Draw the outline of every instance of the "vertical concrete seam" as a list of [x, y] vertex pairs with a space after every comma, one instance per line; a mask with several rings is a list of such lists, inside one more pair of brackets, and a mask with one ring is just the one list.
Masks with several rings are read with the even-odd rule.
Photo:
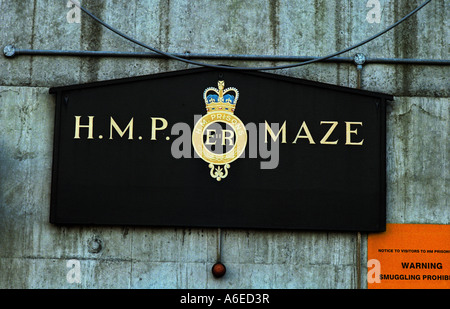
[[[31, 39], [30, 44], [32, 50], [34, 47], [35, 29], [36, 16], [36, 12], [37, 0], [34, 0], [33, 5], [33, 9], [32, 26]], [[28, 85], [32, 85], [33, 66], [33, 62], [34, 58], [32, 55], [30, 58], [29, 80], [29, 81]]]

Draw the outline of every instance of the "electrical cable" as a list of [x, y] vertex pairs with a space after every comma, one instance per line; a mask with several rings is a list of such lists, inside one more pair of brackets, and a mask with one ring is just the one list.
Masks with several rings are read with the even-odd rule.
[[352, 50], [365, 44], [375, 39], [389, 31], [416, 13], [433, 0], [428, 0], [406, 15], [401, 19], [380, 32], [354, 45], [340, 51], [328, 55], [303, 62], [279, 66], [259, 67], [242, 67], [218, 65], [209, 64], [186, 59], [157, 49], [139, 41], [129, 36], [118, 30], [101, 20], [81, 5], [76, 1], [72, 2], [90, 17], [103, 26], [113, 32], [125, 39], [134, 43], [142, 47], [169, 58], [190, 64], [217, 69], [250, 71], [269, 70], [276, 70], [297, 67], [309, 64], [326, 60]]

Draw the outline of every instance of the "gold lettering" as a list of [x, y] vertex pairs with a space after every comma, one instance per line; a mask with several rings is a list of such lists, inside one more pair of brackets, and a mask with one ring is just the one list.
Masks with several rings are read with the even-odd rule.
[[328, 141], [328, 139], [334, 130], [338, 123], [337, 121], [321, 121], [320, 124], [333, 124], [325, 135], [320, 142], [321, 144], [325, 144], [336, 145], [338, 142], [338, 140], [334, 141]]
[[[163, 130], [167, 128], [168, 124], [167, 120], [163, 118], [155, 117], [150, 118], [152, 119], [151, 137], [151, 140], [156, 140], [156, 131], [159, 130]], [[161, 127], [157, 127], [156, 125], [156, 121], [160, 121], [162, 122], [162, 126]]]
[[267, 133], [269, 133], [273, 141], [276, 141], [281, 132], [282, 134], [282, 143], [286, 143], [286, 120], [283, 124], [281, 128], [276, 135], [274, 133], [266, 120], [265, 122], [265, 126], [266, 130], [265, 135], [265, 143], [267, 143], [268, 142]]
[[210, 142], [210, 137], [211, 139], [212, 135], [213, 137], [216, 131], [213, 129], [209, 129], [205, 130], [207, 131], [206, 145], [213, 145], [216, 143], [214, 142], [215, 143]]
[[[230, 141], [229, 142], [229, 145], [232, 146], [233, 144], [234, 131], [233, 130], [229, 130], [223, 129], [225, 130], [222, 130], [223, 137], [222, 138], [222, 145], [226, 145], [226, 140]], [[226, 133], [228, 133], [230, 134], [228, 137]]]
[[[294, 141], [293, 140], [293, 144], [296, 144], [297, 139], [300, 138], [306, 138], [308, 139], [310, 144], [315, 144], [315, 143], [306, 124], [306, 122], [304, 121], [301, 126]], [[300, 135], [300, 134], [302, 130], [304, 130], [306, 135]]]
[[345, 122], [346, 124], [346, 141], [345, 145], [362, 145], [364, 140], [363, 138], [360, 142], [352, 142], [351, 139], [351, 134], [353, 134], [357, 135], [357, 129], [351, 130], [351, 125], [361, 125], [362, 127], [363, 123], [361, 122]]
[[80, 125], [80, 120], [81, 116], [75, 116], [75, 134], [74, 139], [80, 139], [79, 132], [81, 127], [82, 128], [88, 128], [88, 139], [93, 139], [93, 122], [94, 116], [88, 116], [89, 120], [89, 124], [87, 125]]
[[110, 117], [110, 135], [109, 139], [113, 139], [113, 129], [112, 131], [113, 127], [119, 135], [120, 137], [124, 137], [123, 136], [127, 130], [129, 130], [128, 137], [129, 141], [133, 139], [133, 119], [132, 117], [126, 128], [122, 131], [113, 118], [114, 117]]

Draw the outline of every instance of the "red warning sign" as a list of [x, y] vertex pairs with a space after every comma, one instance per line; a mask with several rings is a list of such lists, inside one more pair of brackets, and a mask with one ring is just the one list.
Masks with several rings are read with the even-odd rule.
[[387, 224], [386, 232], [368, 235], [368, 269], [367, 280], [369, 289], [450, 289], [450, 225], [408, 224]]

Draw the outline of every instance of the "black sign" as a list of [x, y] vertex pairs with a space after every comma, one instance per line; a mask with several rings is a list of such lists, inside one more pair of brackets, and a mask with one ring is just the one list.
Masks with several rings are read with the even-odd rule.
[[203, 68], [49, 89], [57, 95], [50, 222], [57, 224], [126, 225], [194, 227], [297, 229], [376, 232], [385, 230], [385, 104], [393, 98], [388, 95], [303, 80], [265, 73], [225, 71]]

